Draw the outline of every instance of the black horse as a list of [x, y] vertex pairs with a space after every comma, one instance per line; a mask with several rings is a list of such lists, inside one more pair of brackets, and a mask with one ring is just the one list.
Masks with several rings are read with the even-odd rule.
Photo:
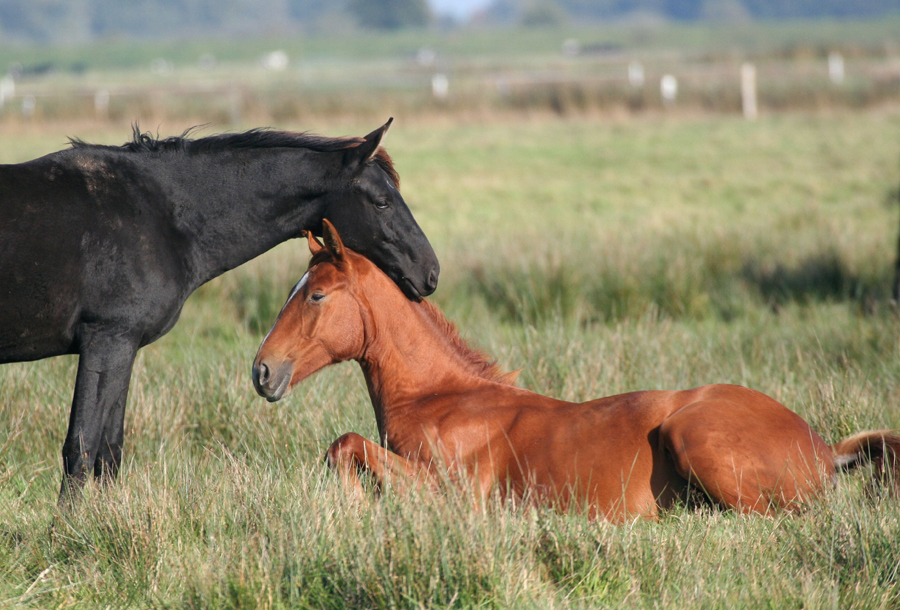
[[64, 472], [60, 496], [61, 501], [92, 472], [97, 477], [116, 477], [121, 459], [126, 398], [136, 350], [163, 336], [176, 322], [185, 300], [200, 285], [308, 229], [320, 233], [323, 218], [330, 219], [349, 246], [371, 258], [414, 300], [435, 290], [439, 271], [436, 255], [398, 191], [399, 177], [380, 143], [391, 121], [363, 138], [328, 138], [306, 134], [261, 130], [192, 139], [184, 135], [159, 141], [135, 128], [133, 141], [121, 146], [92, 145], [73, 139], [71, 148], [17, 165], [0, 165], [0, 363], [33, 360], [64, 354], [80, 355], [67, 435], [62, 451]]

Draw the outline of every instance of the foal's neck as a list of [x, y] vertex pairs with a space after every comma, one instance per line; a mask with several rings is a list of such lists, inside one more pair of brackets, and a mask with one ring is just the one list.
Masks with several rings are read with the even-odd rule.
[[[391, 283], [388, 290], [365, 290], [364, 294], [389, 294], [389, 299], [379, 299], [377, 306], [367, 302], [363, 306], [366, 311], [366, 342], [363, 355], [359, 360], [364, 373], [381, 435], [385, 437], [390, 421], [407, 416], [423, 417], [423, 399], [433, 396], [470, 390], [499, 379], [499, 372], [483, 355], [468, 348], [457, 335], [454, 327], [446, 321], [437, 309], [425, 302], [411, 302]], [[378, 279], [384, 282], [391, 282], [386, 276]]]

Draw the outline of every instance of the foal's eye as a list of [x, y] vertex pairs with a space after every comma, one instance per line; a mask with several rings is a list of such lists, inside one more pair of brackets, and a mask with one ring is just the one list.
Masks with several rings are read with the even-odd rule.
[[390, 199], [386, 197], [383, 197], [376, 200], [375, 203], [376, 208], [380, 209], [384, 209], [389, 207], [390, 203]]
[[308, 300], [312, 303], [316, 303], [320, 302], [324, 299], [326, 295], [320, 292], [316, 292], [311, 295], [310, 296]]

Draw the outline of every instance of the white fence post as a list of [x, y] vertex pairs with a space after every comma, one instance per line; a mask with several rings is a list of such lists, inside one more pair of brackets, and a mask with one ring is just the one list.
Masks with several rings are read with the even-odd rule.
[[31, 118], [34, 116], [36, 105], [36, 99], [34, 95], [28, 94], [23, 98], [22, 105], [22, 113], [25, 118]]
[[669, 74], [662, 76], [660, 83], [660, 90], [663, 101], [667, 104], [673, 104], [676, 100], [678, 89], [678, 84], [675, 76]]
[[844, 67], [844, 60], [842, 55], [838, 52], [831, 52], [828, 57], [828, 69], [829, 77], [833, 84], [839, 85], [843, 82], [845, 74]]
[[643, 87], [645, 80], [644, 69], [642, 64], [638, 61], [631, 61], [628, 66], [628, 79], [631, 86], [637, 88]]
[[757, 116], [757, 87], [756, 82], [757, 78], [757, 74], [755, 66], [748, 62], [744, 62], [741, 67], [741, 95], [743, 116], [748, 119], [755, 119]]
[[13, 77], [8, 75], [0, 79], [0, 108], [2, 108], [6, 100], [12, 98], [15, 94], [15, 83]]
[[94, 98], [95, 113], [98, 119], [107, 119], [108, 115], [110, 100], [110, 95], [108, 90], [102, 89], [96, 92]]
[[449, 90], [449, 82], [447, 76], [442, 73], [435, 73], [432, 78], [432, 92], [435, 99], [442, 100], [447, 98]]

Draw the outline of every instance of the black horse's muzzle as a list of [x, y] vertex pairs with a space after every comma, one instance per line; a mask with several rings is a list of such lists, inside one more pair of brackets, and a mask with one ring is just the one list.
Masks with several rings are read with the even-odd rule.
[[394, 280], [407, 298], [414, 301], [418, 301], [427, 296], [431, 295], [437, 287], [439, 274], [439, 267], [437, 264], [431, 268], [423, 281], [419, 282], [405, 276], [402, 276]]

